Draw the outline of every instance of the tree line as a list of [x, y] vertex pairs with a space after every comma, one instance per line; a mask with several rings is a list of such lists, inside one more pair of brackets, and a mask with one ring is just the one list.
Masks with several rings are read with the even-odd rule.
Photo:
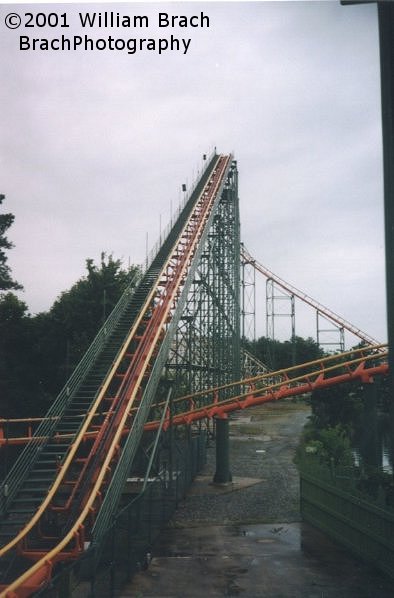
[[[85, 274], [68, 290], [61, 293], [49, 310], [35, 315], [30, 315], [27, 304], [14, 293], [24, 288], [13, 277], [7, 261], [7, 253], [13, 246], [6, 236], [14, 221], [14, 216], [9, 213], [0, 213], [0, 418], [43, 416], [90, 344], [100, 327], [115, 305], [127, 285], [138, 270], [137, 266], [123, 267], [121, 261], [103, 253], [98, 264], [87, 258]], [[253, 341], [243, 340], [245, 347], [260, 360], [274, 369], [281, 369], [324, 357], [324, 350], [311, 338], [305, 339], [297, 336], [291, 340], [282, 342], [263, 337]], [[354, 419], [355, 413], [361, 410], [358, 393], [349, 395], [349, 387], [316, 392], [311, 400], [316, 424], [321, 428], [334, 426], [341, 422], [345, 424]], [[0, 208], [5, 198], [0, 195]]]
[[[138, 270], [137, 266], [123, 267], [121, 261], [103, 253], [98, 265], [91, 259], [86, 259], [86, 273], [68, 290], [61, 293], [49, 310], [35, 315], [30, 315], [27, 304], [14, 293], [23, 289], [20, 283], [14, 280], [7, 259], [7, 253], [14, 245], [7, 239], [7, 231], [15, 220], [11, 213], [0, 213], [0, 418], [40, 416], [45, 413], [88, 347], [104, 321], [117, 302], [126, 286]], [[4, 195], [0, 195], [0, 207], [5, 199]]]
[[311, 337], [305, 338], [296, 335], [292, 340], [281, 341], [263, 336], [253, 341], [243, 338], [243, 343], [246, 349], [255, 356], [272, 370], [278, 370], [301, 364], [318, 359], [324, 356], [325, 354], [321, 347]]

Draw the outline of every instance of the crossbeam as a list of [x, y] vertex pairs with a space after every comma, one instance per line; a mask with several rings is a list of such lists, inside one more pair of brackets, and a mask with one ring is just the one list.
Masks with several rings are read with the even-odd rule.
[[[171, 419], [171, 425], [189, 425], [194, 422], [205, 418], [222, 417], [228, 413], [268, 402], [286, 398], [304, 395], [320, 388], [325, 388], [356, 380], [369, 381], [374, 375], [387, 375], [388, 371], [387, 355], [388, 357], [387, 345], [383, 344], [361, 348], [272, 372], [268, 371], [264, 373], [173, 399], [172, 403], [175, 411]], [[20, 418], [18, 419], [0, 419], [0, 447], [23, 444], [28, 441], [28, 437], [18, 437], [6, 436], [4, 431], [15, 425], [31, 426], [40, 422], [42, 418]], [[144, 425], [145, 431], [157, 429], [160, 425], [160, 419], [152, 419]], [[153, 405], [152, 414], [167, 409], [166, 402]], [[169, 414], [164, 421], [164, 429], [168, 429], [170, 422]], [[59, 442], [65, 439], [67, 435], [58, 435]], [[220, 397], [224, 394], [230, 395], [224, 399]], [[98, 433], [93, 431], [91, 434], [94, 438]], [[124, 435], [130, 430], [125, 428]], [[246, 390], [239, 392], [240, 388]]]
[[284, 280], [260, 263], [248, 252], [242, 244], [241, 249], [241, 257], [244, 263], [249, 264], [262, 274], [269, 280], [273, 282], [292, 296], [296, 297], [315, 309], [319, 313], [340, 328], [345, 329], [364, 342], [368, 345], [378, 345], [379, 342], [356, 326], [352, 324], [339, 315], [310, 296]]

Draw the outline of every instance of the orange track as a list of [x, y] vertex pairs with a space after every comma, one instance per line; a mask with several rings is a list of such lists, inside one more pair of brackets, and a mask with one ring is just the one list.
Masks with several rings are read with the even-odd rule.
[[[318, 361], [309, 362], [301, 365], [256, 377], [248, 380], [243, 380], [227, 385], [180, 398], [176, 401], [180, 406], [181, 411], [166, 419], [165, 425], [188, 425], [201, 419], [217, 417], [222, 418], [234, 411], [281, 399], [308, 394], [313, 391], [356, 380], [366, 383], [371, 383], [375, 375], [384, 375], [388, 373], [387, 352], [377, 352], [376, 349], [381, 349], [385, 345], [379, 345], [337, 355]], [[159, 421], [155, 420], [146, 424], [145, 430], [157, 429]], [[220, 394], [224, 392], [230, 392], [231, 396], [221, 399]], [[271, 383], [271, 378], [282, 378], [278, 382]], [[243, 392], [239, 392], [240, 387], [250, 386]], [[345, 359], [351, 355], [352, 359]]]
[[[386, 375], [388, 371], [386, 344], [364, 348], [310, 362], [300, 365], [206, 390], [174, 400], [174, 407], [177, 412], [171, 417], [167, 417], [165, 427], [171, 425], [189, 425], [195, 421], [206, 418], [226, 417], [229, 412], [289, 397], [302, 395], [320, 388], [325, 388], [341, 383], [357, 380], [367, 383], [371, 382], [374, 375]], [[87, 506], [77, 520], [79, 526], [73, 535], [68, 534], [48, 555], [42, 555], [39, 561], [24, 576], [8, 587], [0, 596], [9, 598], [29, 596], [36, 589], [47, 582], [50, 577], [53, 563], [66, 558], [77, 558], [83, 548], [83, 530], [78, 532], [94, 502], [92, 495], [88, 497]], [[146, 430], [158, 429], [159, 421], [154, 419], [145, 425]], [[72, 554], [64, 549], [73, 537], [75, 544]], [[118, 428], [117, 442], [129, 427]], [[94, 488], [99, 488], [105, 476], [101, 475], [99, 482]], [[104, 463], [104, 469], [110, 461], [108, 457]], [[165, 404], [155, 405], [156, 410]], [[229, 394], [228, 398], [220, 398], [225, 394]], [[99, 435], [95, 432], [96, 442]]]
[[[29, 596], [50, 581], [54, 563], [80, 557], [84, 549], [84, 542], [91, 540], [90, 533], [97, 513], [122, 450], [122, 443], [125, 436], [133, 431], [134, 414], [139, 405], [156, 355], [171, 319], [214, 204], [228, 171], [232, 156], [218, 156], [205, 186], [197, 199], [188, 219], [156, 279], [135, 322], [132, 327], [114, 364], [92, 406], [81, 418], [82, 424], [59, 470], [56, 478], [36, 513], [15, 538], [0, 550], [0, 558], [14, 549], [35, 563], [26, 568], [25, 572], [6, 587], [0, 586], [0, 598], [22, 598]], [[165, 426], [188, 424], [204, 418], [225, 417], [232, 411], [283, 398], [307, 393], [313, 390], [356, 379], [370, 382], [372, 375], [388, 373], [387, 354], [377, 345], [327, 358], [196, 393], [173, 401], [174, 413], [165, 420]], [[44, 536], [49, 546], [36, 545], [37, 533], [49, 512], [56, 517], [66, 515], [70, 521], [62, 538]], [[0, 446], [21, 443], [21, 438], [3, 438], [0, 432]], [[147, 430], [156, 429], [160, 424], [158, 419], [144, 424]], [[155, 413], [163, 411], [163, 404], [155, 406]], [[71, 489], [65, 499], [64, 488]], [[65, 436], [58, 434], [55, 439], [62, 440]]]
[[[17, 579], [6, 587], [0, 587], [1, 597], [28, 596], [50, 580], [53, 566], [56, 562], [78, 557], [83, 551], [84, 542], [90, 539], [90, 531], [112, 473], [120, 455], [122, 438], [127, 430], [132, 430], [133, 410], [138, 406], [154, 359], [172, 316], [191, 264], [214, 204], [229, 169], [231, 156], [218, 156], [208, 180], [196, 202], [189, 217], [156, 280], [140, 312], [106, 381], [93, 406], [83, 419], [83, 423], [59, 471], [54, 483], [34, 516], [9, 544], [0, 549], [0, 557], [16, 547], [26, 557], [37, 562]], [[31, 532], [37, 529], [46, 513], [62, 510], [69, 512], [72, 500], [80, 493], [77, 512], [73, 521], [63, 538], [52, 538], [49, 548], [43, 549], [30, 543]], [[64, 501], [58, 493], [67, 484], [72, 488], [70, 500]], [[109, 406], [98, 430], [96, 416], [101, 412], [104, 401]], [[111, 383], [116, 382], [116, 394], [112, 396]], [[87, 452], [84, 444], [88, 437], [90, 444]], [[64, 503], [59, 508], [59, 498]], [[75, 478], [75, 467], [79, 473]]]
[[[263, 374], [174, 399], [173, 404], [177, 413], [172, 417], [172, 425], [188, 425], [195, 421], [207, 418], [224, 417], [230, 412], [271, 401], [306, 394], [316, 390], [355, 380], [370, 382], [375, 375], [384, 375], [388, 374], [387, 345], [381, 344], [350, 351], [277, 371]], [[0, 427], [0, 447], [25, 444], [29, 441], [30, 436], [18, 437], [5, 437], [4, 428]], [[24, 423], [29, 427], [40, 422], [42, 418], [27, 418], [23, 419], [0, 420], [0, 426], [7, 426]], [[145, 430], [154, 430], [159, 427], [160, 419], [154, 419], [145, 424]], [[220, 395], [225, 392], [232, 394], [229, 398], [221, 399]], [[164, 407], [164, 403], [153, 406], [156, 411]], [[90, 435], [96, 439], [98, 432], [92, 431]], [[237, 392], [240, 387], [248, 389], [241, 393]], [[59, 442], [67, 436], [58, 435]], [[165, 428], [169, 425], [169, 417], [166, 418]], [[126, 427], [123, 432], [127, 434], [130, 430]]]

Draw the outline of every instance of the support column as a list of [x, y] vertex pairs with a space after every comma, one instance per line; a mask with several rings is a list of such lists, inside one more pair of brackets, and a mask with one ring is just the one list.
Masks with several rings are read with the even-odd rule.
[[392, 456], [394, 452], [394, 5], [390, 2], [378, 2], [380, 45], [381, 89], [382, 113], [383, 146], [384, 184], [385, 241], [386, 259], [387, 316], [388, 323], [389, 365], [389, 379], [391, 399], [391, 426]]
[[226, 484], [232, 482], [232, 476], [230, 471], [229, 454], [229, 418], [216, 418], [216, 472], [213, 481], [216, 484]]

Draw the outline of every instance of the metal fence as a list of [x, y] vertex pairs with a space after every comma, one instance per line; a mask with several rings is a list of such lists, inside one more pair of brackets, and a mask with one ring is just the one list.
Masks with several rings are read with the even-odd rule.
[[161, 530], [171, 517], [198, 472], [206, 462], [207, 435], [203, 429], [197, 437], [186, 434], [184, 438], [175, 441], [171, 463], [172, 467], [162, 470], [160, 474], [153, 477], [142, 492], [137, 493], [130, 489], [130, 494], [123, 494], [123, 506], [103, 538], [99, 548], [87, 548], [85, 555], [76, 562], [66, 566], [54, 576], [50, 589], [46, 588], [36, 595], [47, 598], [108, 598], [118, 596], [125, 584], [132, 579], [134, 574], [147, 566], [152, 547]]
[[119, 322], [129, 303], [141, 276], [139, 270], [134, 275], [111, 313], [99, 331], [88, 349], [51, 406], [46, 416], [40, 423], [31, 439], [23, 450], [0, 486], [0, 515], [6, 512], [7, 506], [16, 494], [26, 474], [31, 468], [41, 448], [53, 434], [58, 422], [71, 400], [74, 393], [88, 373]]
[[303, 519], [320, 529], [354, 553], [394, 578], [394, 509], [382, 506], [382, 500], [371, 501], [357, 489], [357, 479], [352, 475], [350, 470], [340, 470], [336, 471], [313, 463], [308, 465], [304, 463], [300, 467], [300, 490], [301, 512]]

